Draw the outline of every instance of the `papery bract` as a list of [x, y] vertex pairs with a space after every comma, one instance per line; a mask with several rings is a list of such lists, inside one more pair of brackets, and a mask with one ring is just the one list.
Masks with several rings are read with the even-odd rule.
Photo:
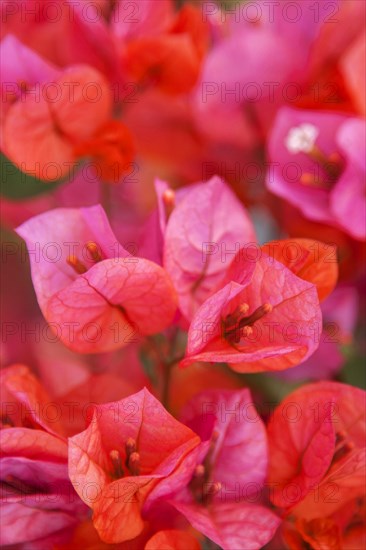
[[335, 247], [329, 244], [325, 244], [311, 239], [286, 239], [278, 241], [272, 241], [260, 247], [266, 254], [282, 263], [299, 277], [313, 284], [317, 287], [320, 302], [327, 297], [333, 290], [337, 282], [338, 272], [338, 267]]
[[166, 225], [165, 234], [164, 257], [164, 266], [170, 275], [177, 290], [180, 310], [187, 319], [191, 320], [198, 308], [221, 284], [225, 276], [226, 271], [239, 247], [255, 241], [254, 229], [245, 210], [238, 200], [222, 179], [214, 177], [207, 182], [196, 184], [177, 192], [177, 200]]
[[365, 32], [361, 32], [355, 41], [351, 45], [342, 58], [340, 63], [345, 79], [345, 83], [353, 97], [356, 106], [359, 110], [360, 114], [366, 115], [365, 95], [366, 96], [365, 72], [366, 56], [366, 48], [365, 44], [366, 40]]
[[332, 294], [322, 302], [321, 306], [323, 318], [323, 332], [320, 337], [320, 341], [319, 346], [312, 356], [303, 363], [291, 369], [276, 374], [286, 380], [320, 380], [329, 379], [339, 372], [346, 360], [345, 354], [342, 351], [342, 346], [350, 346], [352, 343], [352, 335], [356, 325], [357, 319], [357, 314], [358, 294], [355, 288], [344, 286], [338, 286]]
[[[24, 86], [30, 86], [29, 92], [25, 89], [24, 96], [21, 101], [16, 101], [7, 111], [3, 127], [3, 142], [4, 152], [21, 170], [34, 174], [40, 179], [47, 181], [59, 179], [67, 175], [76, 161], [76, 156], [74, 152], [75, 145], [94, 135], [97, 130], [110, 116], [112, 105], [111, 94], [106, 80], [93, 68], [86, 66], [74, 66], [62, 72], [55, 81], [41, 83], [38, 89], [32, 94], [32, 84], [25, 82]], [[86, 96], [88, 87], [98, 94], [92, 101]]]
[[24, 45], [15, 36], [9, 35], [2, 40], [0, 47], [0, 56], [2, 69], [1, 73], [2, 95], [2, 114], [4, 115], [10, 105], [19, 99], [25, 91], [28, 85], [36, 93], [38, 85], [56, 79], [60, 76], [61, 71], [53, 65], [40, 57], [33, 51]]
[[131, 25], [132, 20], [126, 22], [122, 12], [129, 6], [128, 2], [120, 0], [117, 5], [115, 23], [113, 27], [116, 36], [123, 38], [117, 47], [120, 51], [122, 65], [130, 76], [137, 82], [141, 84], [152, 84], [166, 93], [174, 95], [188, 92], [195, 84], [199, 75], [201, 62], [208, 44], [208, 28], [202, 19], [200, 11], [191, 5], [185, 5], [175, 15], [170, 2], [160, 2], [158, 11], [156, 11], [156, 3], [150, 0], [146, 0], [141, 7], [140, 17], [135, 21], [139, 25]]
[[224, 549], [238, 548], [259, 549], [271, 539], [280, 521], [269, 509], [259, 504], [267, 470], [267, 445], [265, 429], [251, 399], [250, 392], [245, 389], [240, 391], [227, 391], [213, 390], [201, 393], [190, 401], [182, 414], [184, 421], [201, 436], [203, 440], [210, 442], [197, 465], [189, 486], [176, 495], [171, 495], [170, 503], [186, 517], [194, 528], [200, 531]]
[[301, 279], [295, 275], [281, 263], [261, 252], [258, 260], [248, 258], [249, 250], [242, 249], [235, 258], [226, 276], [227, 282], [223, 288], [207, 299], [197, 312], [189, 328], [186, 356], [180, 365], [185, 366], [197, 361], [216, 362], [227, 362], [232, 369], [241, 372], [257, 372], [265, 370], [282, 370], [299, 364], [312, 354], [318, 346], [321, 327], [321, 312], [315, 286]]
[[146, 544], [144, 550], [188, 550], [200, 550], [201, 547], [197, 539], [191, 534], [187, 532], [175, 530], [158, 531]]
[[[100, 206], [81, 209], [58, 209], [47, 212], [29, 220], [16, 230], [26, 241], [30, 254], [33, 246], [39, 251], [31, 255], [32, 278], [39, 304], [46, 319], [65, 345], [82, 353], [94, 353], [116, 349], [136, 341], [139, 334], [151, 334], [161, 331], [172, 322], [176, 308], [175, 292], [168, 276], [161, 267], [147, 260], [130, 256], [116, 240], [103, 210]], [[57, 250], [57, 256], [47, 256], [50, 247]]]
[[75, 3], [71, 0], [43, 0], [39, 3], [32, 0], [3, 0], [0, 5], [2, 25], [1, 36], [6, 38], [11, 34], [23, 41], [27, 46], [59, 67], [63, 67], [77, 63], [85, 63], [92, 66], [112, 79], [118, 78], [119, 73], [115, 49], [111, 33], [107, 25], [107, 19], [110, 6], [105, 0], [93, 0], [86, 8], [84, 3]]

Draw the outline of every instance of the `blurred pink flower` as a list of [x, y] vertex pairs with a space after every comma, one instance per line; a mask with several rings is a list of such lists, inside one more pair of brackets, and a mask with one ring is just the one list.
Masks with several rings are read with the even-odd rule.
[[320, 221], [341, 228], [357, 239], [365, 239], [364, 213], [366, 208], [365, 189], [365, 122], [361, 119], [333, 113], [299, 110], [285, 107], [279, 111], [268, 144], [270, 167], [267, 174], [267, 186], [269, 190], [298, 207], [305, 216], [314, 221]]

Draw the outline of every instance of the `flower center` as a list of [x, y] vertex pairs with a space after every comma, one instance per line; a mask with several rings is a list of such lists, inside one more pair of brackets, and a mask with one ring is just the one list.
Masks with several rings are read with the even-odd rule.
[[166, 215], [166, 219], [168, 220], [175, 207], [175, 192], [171, 189], [166, 189], [163, 194], [162, 196], [162, 200], [164, 205]]
[[264, 316], [271, 312], [273, 309], [272, 304], [266, 303], [260, 306], [250, 315], [246, 315], [249, 310], [249, 305], [246, 303], [242, 303], [234, 312], [234, 313], [227, 316], [222, 321], [222, 332], [224, 339], [232, 345], [238, 344], [242, 338], [250, 336], [253, 332], [252, 325]]
[[335, 451], [333, 456], [332, 463], [333, 464], [338, 461], [345, 457], [348, 453], [354, 449], [354, 443], [351, 441], [347, 441], [347, 435], [345, 431], [339, 430], [336, 434], [336, 444]]
[[128, 438], [125, 444], [125, 450], [126, 458], [124, 464], [120, 453], [118, 450], [114, 449], [110, 451], [109, 456], [111, 460], [112, 466], [112, 476], [114, 479], [118, 479], [128, 475], [136, 476], [140, 475], [140, 455], [136, 449], [136, 441], [132, 438]]
[[210, 446], [207, 454], [202, 464], [197, 465], [189, 485], [189, 488], [196, 502], [206, 505], [210, 502], [215, 495], [220, 491], [222, 486], [220, 482], [211, 480], [212, 459], [219, 433], [215, 430], [211, 437]]
[[329, 189], [337, 180], [340, 176], [344, 168], [344, 162], [340, 154], [336, 152], [328, 155], [322, 151], [320, 147], [316, 144], [316, 140], [319, 134], [319, 129], [313, 125], [308, 123], [304, 123], [296, 127], [291, 128], [285, 139], [285, 145], [288, 151], [293, 154], [304, 153], [316, 164], [316, 168], [313, 173], [307, 172], [303, 173], [300, 178], [300, 183], [307, 186], [325, 189]]
[[4, 415], [0, 417], [0, 428], [3, 429], [16, 427], [12, 419], [7, 415]]
[[[103, 260], [102, 254], [100, 249], [96, 243], [91, 241], [84, 246], [88, 252], [88, 257], [93, 263], [97, 263]], [[85, 264], [80, 261], [78, 257], [74, 255], [69, 255], [66, 260], [67, 264], [78, 274], [82, 274], [88, 271], [88, 269]]]

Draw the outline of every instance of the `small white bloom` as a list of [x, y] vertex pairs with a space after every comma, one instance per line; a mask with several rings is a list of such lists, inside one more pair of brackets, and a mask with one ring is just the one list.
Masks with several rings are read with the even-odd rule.
[[319, 134], [319, 131], [317, 127], [308, 123], [304, 123], [300, 125], [291, 129], [285, 139], [285, 145], [288, 151], [294, 154], [301, 152], [307, 153], [311, 151]]

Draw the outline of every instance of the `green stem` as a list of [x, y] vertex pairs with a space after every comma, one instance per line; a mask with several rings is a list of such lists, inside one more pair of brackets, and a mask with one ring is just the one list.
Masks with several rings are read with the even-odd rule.
[[165, 365], [167, 364], [163, 365], [163, 380], [162, 395], [161, 400], [164, 407], [168, 410], [169, 404], [169, 396], [171, 377], [172, 365]]

